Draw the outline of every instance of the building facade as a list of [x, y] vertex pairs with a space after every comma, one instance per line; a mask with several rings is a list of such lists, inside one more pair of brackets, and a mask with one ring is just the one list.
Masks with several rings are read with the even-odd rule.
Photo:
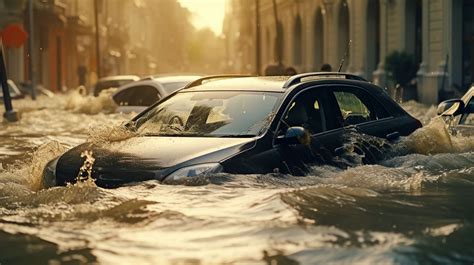
[[[123, 74], [149, 75], [158, 73], [186, 71], [188, 66], [188, 41], [194, 30], [190, 22], [190, 13], [175, 0], [32, 0], [34, 4], [34, 24], [33, 71], [36, 79], [36, 83], [54, 91], [60, 91], [83, 84], [91, 87], [99, 77]], [[19, 24], [27, 33], [29, 29], [28, 0], [0, 0], [0, 31], [12, 24]], [[7, 48], [6, 55], [9, 77], [18, 83], [29, 81], [28, 61], [30, 57], [27, 42], [21, 48]], [[97, 54], [96, 32], [99, 34], [99, 54]], [[96, 5], [97, 7], [98, 27], [96, 31], [95, 20]], [[97, 67], [100, 61], [100, 72]]]
[[[9, 77], [18, 83], [24, 82], [30, 79], [28, 68], [29, 59], [33, 58], [33, 69], [36, 79], [36, 83], [54, 91], [60, 91], [68, 87], [75, 87], [79, 85], [78, 68], [81, 64], [93, 71], [93, 65], [94, 52], [92, 39], [93, 33], [93, 9], [92, 0], [51, 0], [47, 1], [33, 0], [34, 15], [33, 22], [34, 36], [28, 36], [34, 39], [33, 53], [31, 56], [27, 43], [18, 48], [11, 47], [6, 49], [6, 55], [7, 69]], [[0, 0], [0, 30], [12, 24], [20, 25], [29, 33], [29, 25], [28, 0]]]
[[[7, 73], [9, 74], [9, 78], [17, 82], [24, 80], [25, 71], [24, 67], [25, 49], [24, 47], [15, 48], [11, 47], [4, 47], [5, 51], [5, 59], [7, 63]], [[14, 24], [23, 26], [23, 11], [24, 3], [18, 2], [19, 3], [4, 1], [0, 1], [0, 32], [8, 26]]]
[[[266, 65], [275, 64], [278, 60], [277, 49], [281, 49], [281, 61], [284, 65], [296, 68], [298, 72], [318, 71], [323, 63], [330, 63], [336, 71], [346, 54], [348, 55], [341, 70], [358, 74], [367, 78], [382, 86], [386, 86], [388, 81], [385, 69], [385, 57], [395, 51], [403, 51], [411, 55], [418, 68], [417, 75], [417, 95], [419, 101], [429, 104], [436, 104], [444, 94], [452, 94], [457, 90], [461, 92], [466, 90], [474, 80], [474, 67], [472, 61], [474, 53], [474, 1], [468, 0], [258, 0], [230, 0], [224, 30], [228, 44], [227, 57], [240, 61], [232, 63], [234, 72], [256, 72], [254, 68], [249, 71], [249, 66], [256, 66], [256, 3], [259, 2], [260, 26], [260, 54], [261, 68], [257, 70], [261, 74]], [[277, 31], [280, 31], [281, 46], [276, 45]], [[244, 7], [247, 11], [247, 17], [240, 12]], [[244, 56], [247, 51], [251, 55]]]

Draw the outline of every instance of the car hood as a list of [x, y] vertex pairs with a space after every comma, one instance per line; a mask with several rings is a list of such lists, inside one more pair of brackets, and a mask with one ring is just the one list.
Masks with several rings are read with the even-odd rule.
[[99, 186], [113, 186], [131, 182], [153, 179], [162, 180], [170, 173], [182, 167], [204, 163], [219, 162], [244, 150], [251, 148], [255, 143], [255, 138], [218, 138], [196, 137], [157, 137], [147, 136], [145, 137], [134, 137], [120, 142], [93, 144], [95, 143], [85, 143], [70, 150], [59, 158], [56, 168], [56, 175], [57, 183], [61, 185], [74, 182], [79, 172], [80, 167], [84, 165], [85, 158], [80, 155], [89, 150], [95, 160], [92, 167], [92, 176]]

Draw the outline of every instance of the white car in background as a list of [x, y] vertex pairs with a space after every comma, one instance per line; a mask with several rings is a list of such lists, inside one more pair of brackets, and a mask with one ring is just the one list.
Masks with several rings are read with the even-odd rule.
[[138, 113], [142, 111], [164, 97], [185, 86], [191, 82], [202, 77], [199, 75], [160, 75], [147, 77], [140, 80], [126, 84], [120, 87], [112, 96], [114, 101], [118, 106], [116, 111], [122, 113], [129, 113], [133, 112]]
[[98, 81], [94, 86], [92, 91], [93, 95], [97, 97], [102, 91], [113, 88], [117, 88], [121, 86], [140, 79], [141, 78], [135, 75], [115, 75], [117, 76], [112, 76], [104, 77], [98, 80]]
[[[7, 82], [8, 87], [10, 96], [12, 99], [16, 99], [23, 98], [24, 96], [13, 80], [8, 79]], [[0, 85], [0, 98], [3, 98], [3, 91], [1, 88], [1, 83]]]

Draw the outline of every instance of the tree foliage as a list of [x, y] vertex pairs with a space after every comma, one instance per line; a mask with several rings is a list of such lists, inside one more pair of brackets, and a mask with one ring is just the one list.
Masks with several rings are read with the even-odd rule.
[[411, 55], [405, 52], [394, 51], [387, 56], [385, 60], [385, 70], [387, 71], [389, 78], [397, 84], [399, 84], [402, 86], [406, 86], [416, 75], [417, 67], [414, 61], [414, 57]]

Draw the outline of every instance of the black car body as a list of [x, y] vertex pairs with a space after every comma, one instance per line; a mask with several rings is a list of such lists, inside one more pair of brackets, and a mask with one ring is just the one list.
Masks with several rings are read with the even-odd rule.
[[441, 102], [438, 106], [437, 112], [447, 123], [451, 132], [453, 135], [474, 136], [474, 84], [464, 95], [461, 99], [452, 99]]
[[91, 173], [97, 185], [105, 187], [113, 187], [132, 182], [154, 179], [167, 182], [210, 173], [221, 172], [240, 174], [261, 174], [274, 172], [299, 175], [307, 173], [307, 166], [325, 162], [327, 156], [337, 156], [344, 144], [344, 134], [349, 132], [391, 139], [408, 135], [421, 126], [420, 122], [408, 114], [380, 88], [356, 76], [342, 73], [311, 73], [287, 77], [241, 77], [237, 78], [211, 77], [200, 79], [166, 97], [137, 116], [126, 126], [138, 136], [108, 144], [86, 143], [74, 148], [50, 163], [45, 178], [58, 185], [75, 182], [81, 166], [85, 165], [81, 153], [92, 150], [95, 160]]

